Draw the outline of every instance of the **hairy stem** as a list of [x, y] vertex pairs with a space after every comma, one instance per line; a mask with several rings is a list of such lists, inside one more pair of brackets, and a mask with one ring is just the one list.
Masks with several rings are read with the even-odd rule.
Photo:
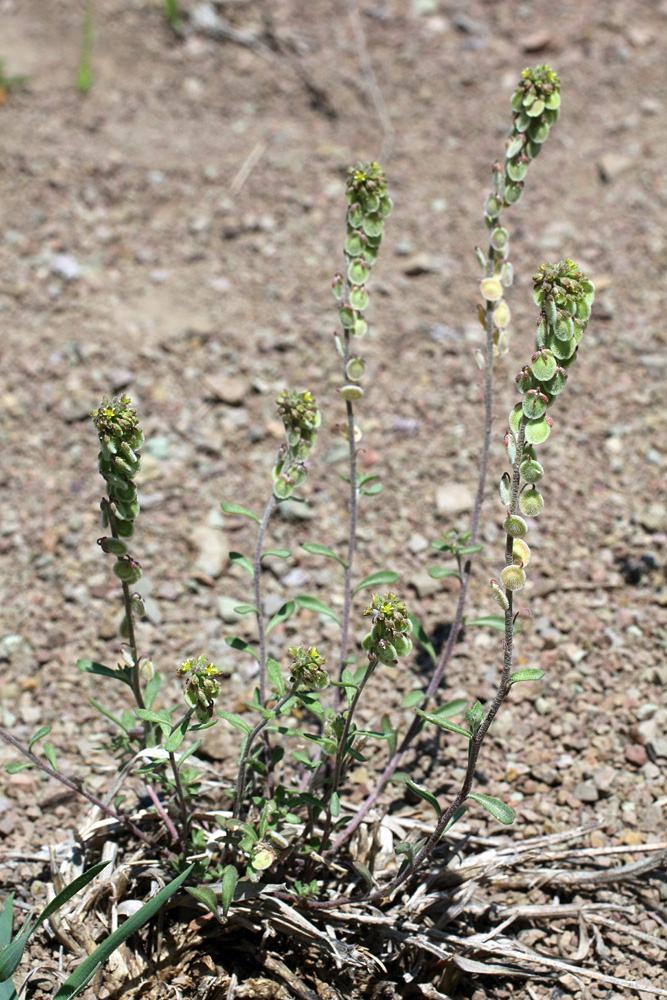
[[260, 702], [263, 707], [266, 700], [267, 662], [267, 650], [265, 624], [262, 608], [261, 583], [261, 566], [262, 548], [269, 520], [276, 504], [275, 497], [272, 492], [258, 530], [254, 561], [254, 588], [255, 606], [257, 610], [257, 621], [259, 644], [259, 691]]
[[[144, 710], [145, 704], [141, 687], [138, 662], [139, 658], [136, 640], [135, 622], [129, 585], [126, 581], [122, 581], [122, 588], [123, 602], [127, 626], [128, 642], [133, 662], [131, 677], [131, 687], [138, 707]], [[120, 537], [118, 533], [115, 513], [109, 500], [105, 497], [102, 502], [105, 506], [113, 539], [118, 539]], [[146, 723], [143, 728], [146, 732]]]
[[293, 684], [289, 690], [279, 700], [271, 711], [267, 718], [262, 718], [248, 735], [244, 744], [237, 777], [233, 810], [233, 818], [239, 818], [245, 787], [245, 779], [248, 761], [252, 747], [256, 739], [262, 732], [273, 718], [277, 716], [282, 708], [296, 692], [297, 684]]

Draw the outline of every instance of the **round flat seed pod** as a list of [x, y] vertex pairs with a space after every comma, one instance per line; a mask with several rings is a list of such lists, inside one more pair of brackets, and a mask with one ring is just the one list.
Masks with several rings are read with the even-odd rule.
[[522, 405], [524, 415], [529, 419], [535, 419], [543, 416], [546, 411], [547, 403], [542, 393], [536, 389], [531, 389], [526, 392], [523, 400]]
[[544, 500], [542, 495], [538, 490], [533, 487], [521, 494], [519, 501], [519, 505], [522, 512], [525, 516], [534, 517], [540, 513], [544, 506]]
[[522, 403], [517, 403], [509, 414], [509, 425], [514, 435], [518, 435], [521, 422], [523, 415], [523, 410]]
[[493, 320], [495, 325], [500, 328], [505, 328], [509, 324], [511, 317], [511, 312], [509, 306], [503, 298], [496, 307], [493, 313]]
[[547, 337], [545, 342], [547, 346], [558, 360], [562, 361], [572, 357], [576, 349], [577, 344], [574, 338], [568, 341], [559, 340], [554, 334], [550, 333]]
[[362, 398], [364, 394], [363, 388], [358, 385], [349, 384], [344, 386], [339, 390], [342, 397], [347, 400], [351, 401], [355, 401]]
[[530, 106], [526, 108], [526, 114], [531, 118], [536, 118], [543, 114], [545, 107], [544, 101], [540, 99], [536, 99]]
[[501, 582], [506, 589], [514, 592], [522, 589], [526, 581], [526, 575], [524, 570], [518, 565], [512, 565], [504, 568], [500, 576]]
[[572, 317], [568, 313], [564, 312], [559, 315], [553, 329], [554, 335], [561, 341], [568, 341], [572, 339], [574, 335], [574, 323]]
[[515, 204], [519, 201], [523, 193], [523, 183], [512, 183], [508, 182], [505, 187], [505, 192], [504, 194], [505, 200], [508, 205]]
[[353, 327], [356, 319], [356, 315], [353, 309], [349, 305], [344, 305], [339, 310], [339, 318], [341, 323], [344, 328], [348, 329]]
[[485, 278], [480, 281], [480, 290], [483, 296], [486, 300], [491, 302], [498, 301], [502, 298], [503, 292], [503, 288], [501, 282], [495, 278]]
[[527, 532], [528, 526], [524, 518], [518, 515], [508, 515], [503, 522], [503, 527], [506, 532], [514, 538], [522, 538]]
[[510, 139], [506, 152], [506, 159], [512, 159], [518, 155], [522, 151], [525, 141], [524, 135], [519, 134]]
[[348, 233], [345, 244], [345, 251], [349, 256], [356, 257], [360, 255], [364, 249], [365, 243], [360, 232], [357, 230], [353, 230], [352, 232]]
[[546, 141], [549, 133], [549, 126], [546, 121], [542, 120], [532, 122], [529, 127], [528, 134], [532, 143], [541, 144]]
[[531, 444], [539, 445], [546, 441], [550, 433], [551, 427], [550, 423], [545, 415], [539, 419], [528, 421], [525, 430], [525, 438]]
[[382, 238], [383, 232], [383, 221], [382, 216], [378, 213], [370, 215], [365, 215], [362, 225], [363, 230], [367, 237], [374, 239]]
[[521, 157], [519, 157], [514, 160], [509, 161], [506, 166], [507, 174], [512, 181], [517, 182], [524, 180], [527, 173], [528, 165], [526, 161]]
[[347, 219], [347, 225], [353, 229], [357, 229], [361, 227], [364, 215], [364, 213], [361, 207], [357, 202], [348, 208]]
[[515, 538], [513, 542], [513, 554], [514, 560], [520, 560], [524, 569], [529, 564], [531, 556], [531, 551], [524, 539]]
[[558, 365], [553, 353], [549, 350], [545, 348], [535, 354], [532, 359], [532, 368], [533, 376], [541, 383], [547, 382], [555, 375]]
[[350, 293], [350, 304], [353, 309], [360, 312], [366, 309], [370, 300], [370, 295], [364, 286], [354, 286]]
[[370, 272], [370, 267], [363, 257], [353, 259], [348, 268], [348, 279], [352, 285], [363, 285], [367, 279]]

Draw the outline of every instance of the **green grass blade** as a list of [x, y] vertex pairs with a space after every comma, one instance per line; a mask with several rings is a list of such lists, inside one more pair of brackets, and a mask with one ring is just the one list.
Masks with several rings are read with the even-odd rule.
[[69, 1000], [74, 997], [90, 982], [100, 965], [107, 960], [112, 953], [152, 917], [153, 917], [189, 876], [194, 866], [192, 863], [185, 871], [161, 890], [102, 943], [81, 964], [55, 994], [54, 1000]]

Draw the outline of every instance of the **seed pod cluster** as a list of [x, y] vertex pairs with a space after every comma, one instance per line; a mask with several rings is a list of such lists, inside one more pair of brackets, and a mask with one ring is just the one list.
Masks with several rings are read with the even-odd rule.
[[178, 674], [186, 677], [184, 692], [185, 702], [194, 709], [200, 722], [206, 722], [212, 717], [214, 706], [214, 701], [220, 693], [221, 687], [218, 678], [221, 673], [220, 668], [213, 664], [202, 654], [198, 658], [186, 660], [178, 670]]
[[[501, 574], [501, 582], [508, 592], [521, 589], [525, 581], [525, 569], [530, 557], [530, 550], [524, 538], [528, 530], [529, 518], [539, 515], [544, 506], [544, 499], [538, 486], [544, 475], [544, 468], [537, 459], [535, 449], [548, 438], [553, 422], [547, 411], [567, 383], [569, 366], [574, 362], [582, 336], [589, 320], [595, 291], [593, 284], [570, 258], [555, 265], [544, 263], [534, 277], [534, 299], [540, 310], [536, 338], [536, 350], [531, 359], [531, 364], [523, 367], [516, 377], [517, 386], [524, 398], [510, 412], [505, 442], [508, 457], [513, 469], [512, 481], [505, 472], [500, 483], [500, 497], [508, 510], [503, 526], [512, 539], [512, 564], [506, 566]], [[493, 596], [502, 604], [497, 591], [497, 584], [492, 580]]]
[[506, 354], [509, 348], [508, 328], [511, 318], [510, 308], [504, 298], [504, 289], [512, 285], [514, 268], [508, 258], [510, 245], [508, 230], [500, 222], [501, 209], [520, 200], [529, 161], [537, 155], [559, 113], [560, 99], [560, 82], [558, 76], [547, 65], [525, 69], [511, 100], [513, 115], [513, 126], [507, 141], [504, 166], [493, 164], [494, 190], [487, 196], [484, 206], [485, 221], [489, 230], [489, 247], [487, 255], [478, 247], [476, 253], [485, 276], [481, 281], [481, 292], [485, 302], [479, 308], [480, 324], [485, 330], [489, 311], [493, 319], [494, 355]]
[[290, 677], [292, 684], [296, 684], [303, 689], [321, 691], [329, 685], [329, 677], [323, 668], [326, 660], [314, 646], [307, 650], [302, 647], [291, 646], [288, 651], [291, 658], [290, 671]]
[[136, 411], [127, 395], [123, 395], [110, 401], [104, 396], [99, 408], [90, 413], [97, 430], [101, 448], [98, 458], [99, 471], [105, 480], [109, 502], [102, 501], [102, 528], [109, 528], [109, 508], [113, 514], [115, 533], [119, 538], [103, 538], [98, 541], [104, 551], [112, 553], [118, 558], [113, 571], [120, 580], [131, 585], [137, 582], [141, 575], [140, 565], [127, 554], [127, 548], [122, 539], [131, 538], [134, 530], [134, 521], [140, 512], [135, 478], [140, 469], [140, 450], [144, 442]]
[[308, 390], [300, 393], [284, 390], [277, 399], [278, 413], [283, 420], [286, 436], [286, 443], [281, 446], [273, 469], [274, 495], [279, 501], [288, 498], [297, 487], [302, 484], [306, 477], [305, 463], [317, 438], [317, 429], [321, 422], [321, 416], [313, 396]]
[[[359, 164], [349, 169], [346, 190], [348, 205], [346, 220], [347, 228], [344, 248], [346, 267], [345, 276], [338, 274], [333, 278], [332, 287], [335, 298], [341, 302], [338, 313], [345, 337], [362, 337], [368, 328], [364, 313], [369, 304], [370, 298], [366, 285], [372, 267], [376, 260], [384, 232], [384, 221], [392, 210], [392, 202], [387, 193], [385, 172], [373, 161], [365, 165]], [[345, 375], [350, 382], [358, 383], [364, 373], [363, 359], [355, 358], [347, 361]], [[364, 395], [360, 386], [347, 384], [341, 390], [344, 399], [357, 399]], [[343, 356], [347, 357], [341, 338], [336, 334], [337, 347]], [[355, 361], [354, 365], [350, 368], [350, 361]]]
[[505, 205], [515, 204], [521, 198], [528, 165], [539, 153], [549, 134], [550, 129], [558, 118], [560, 105], [560, 78], [547, 64], [523, 70], [521, 79], [511, 99], [511, 105], [514, 117], [512, 130], [507, 141], [505, 160], [500, 194]]
[[362, 638], [362, 646], [370, 658], [375, 657], [378, 661], [387, 665], [396, 665], [399, 656], [406, 656], [412, 651], [412, 640], [410, 636], [413, 627], [407, 613], [405, 604], [397, 599], [392, 592], [381, 598], [373, 594], [371, 605], [364, 610], [364, 616], [371, 617], [372, 621], [371, 631]]

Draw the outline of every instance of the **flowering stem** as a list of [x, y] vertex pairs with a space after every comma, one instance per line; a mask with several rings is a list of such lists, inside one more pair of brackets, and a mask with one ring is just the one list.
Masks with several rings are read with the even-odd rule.
[[276, 504], [275, 496], [272, 494], [267, 504], [258, 532], [256, 544], [254, 563], [254, 586], [255, 606], [257, 610], [257, 621], [259, 644], [259, 690], [260, 704], [264, 706], [266, 699], [267, 657], [266, 635], [261, 600], [261, 566], [262, 548], [269, 520]]
[[[138, 707], [144, 710], [145, 704], [141, 687], [139, 673], [139, 658], [136, 637], [135, 624], [129, 585], [126, 581], [121, 581], [124, 608], [127, 627], [128, 642], [133, 662], [131, 677], [131, 687]], [[119, 538], [115, 513], [113, 507], [108, 498], [104, 497], [102, 503], [109, 520], [109, 524], [113, 538]], [[144, 732], [148, 726], [144, 722]]]
[[294, 696], [298, 684], [293, 684], [276, 704], [255, 726], [248, 735], [244, 744], [240, 761], [235, 790], [235, 796], [233, 810], [233, 818], [239, 818], [245, 787], [245, 779], [247, 764], [253, 744], [260, 733], [264, 730], [271, 720], [277, 716], [285, 704]]

